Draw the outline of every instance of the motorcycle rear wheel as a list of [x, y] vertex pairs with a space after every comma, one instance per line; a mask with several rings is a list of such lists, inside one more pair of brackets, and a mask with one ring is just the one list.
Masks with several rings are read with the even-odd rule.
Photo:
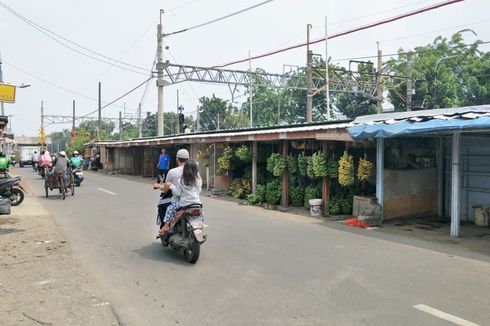
[[10, 198], [11, 200], [11, 206], [17, 206], [21, 204], [23, 202], [24, 198], [24, 193], [21, 189], [17, 188], [12, 188], [11, 190], [11, 194], [12, 193]]
[[195, 263], [198, 261], [200, 253], [200, 243], [194, 238], [192, 238], [192, 240], [191, 245], [189, 249], [184, 250], [184, 256], [187, 262], [190, 263]]

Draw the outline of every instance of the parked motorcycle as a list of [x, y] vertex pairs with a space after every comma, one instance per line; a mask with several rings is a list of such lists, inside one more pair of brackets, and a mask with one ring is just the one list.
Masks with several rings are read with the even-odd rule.
[[192, 263], [196, 263], [199, 258], [200, 252], [200, 246], [206, 241], [207, 237], [204, 231], [204, 224], [200, 218], [202, 211], [202, 205], [198, 204], [194, 204], [185, 207], [176, 213], [176, 216], [172, 222], [169, 230], [159, 237], [163, 246], [169, 246], [173, 249], [182, 252], [187, 262]]
[[11, 177], [6, 174], [6, 177], [0, 179], [0, 196], [6, 198], [10, 198], [11, 206], [18, 206], [23, 202], [24, 198], [24, 188], [20, 185], [21, 177], [19, 176]]
[[75, 168], [73, 172], [74, 179], [74, 183], [76, 186], [80, 186], [82, 181], [84, 180], [83, 171], [82, 173], [82, 168]]

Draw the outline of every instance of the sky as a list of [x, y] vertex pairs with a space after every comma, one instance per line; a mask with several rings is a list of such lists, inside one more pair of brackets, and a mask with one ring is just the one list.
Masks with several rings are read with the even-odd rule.
[[[156, 31], [160, 8], [165, 11], [162, 17], [163, 32], [167, 33], [195, 26], [258, 4], [264, 0], [158, 0], [133, 1], [101, 0], [70, 1], [62, 0], [0, 0], [0, 5], [6, 5], [28, 20], [67, 39], [55, 41], [0, 6], [0, 49], [4, 82], [17, 85], [28, 84], [32, 86], [17, 89], [16, 104], [5, 104], [5, 114], [10, 116], [10, 126], [16, 135], [36, 136], [40, 127], [40, 107], [43, 100], [45, 115], [72, 115], [72, 100], [76, 101], [77, 116], [83, 116], [97, 109], [98, 81], [102, 83], [102, 104], [111, 102], [147, 79], [156, 53]], [[214, 23], [165, 38], [164, 60], [178, 64], [210, 67], [283, 48], [306, 41], [306, 26], [311, 23], [311, 40], [325, 36], [325, 16], [329, 35], [445, 1], [435, 0], [274, 0], [256, 8]], [[329, 56], [332, 62], [348, 66], [348, 58], [377, 55], [377, 42], [385, 55], [431, 43], [438, 34], [447, 37], [463, 29], [473, 29], [478, 36], [465, 32], [465, 42], [470, 43], [476, 40], [490, 41], [490, 0], [466, 0], [461, 2], [384, 25], [331, 40], [328, 44]], [[195, 83], [181, 83], [164, 87], [164, 110], [175, 112], [177, 107], [177, 93], [185, 114], [195, 115], [200, 97], [216, 95], [231, 102], [231, 93], [226, 85]], [[146, 94], [143, 86], [102, 111], [102, 116], [116, 118], [121, 110], [126, 117], [136, 117], [137, 104], [142, 102], [143, 114], [157, 112], [157, 89], [154, 79], [149, 82]], [[306, 47], [251, 61], [252, 69], [262, 68], [271, 73], [281, 73], [290, 66], [304, 66], [306, 62]], [[94, 57], [114, 63], [113, 59], [132, 65], [128, 71], [75, 52], [67, 46]], [[46, 126], [47, 133], [72, 127], [70, 123]], [[314, 53], [325, 55], [325, 43], [311, 45]], [[229, 69], [248, 70], [249, 62], [226, 67]], [[239, 103], [244, 100], [244, 88], [239, 88], [234, 99]], [[481, 50], [490, 51], [490, 46], [482, 45]], [[77, 43], [92, 52], [77, 47], [72, 43]], [[97, 56], [94, 51], [106, 57]]]

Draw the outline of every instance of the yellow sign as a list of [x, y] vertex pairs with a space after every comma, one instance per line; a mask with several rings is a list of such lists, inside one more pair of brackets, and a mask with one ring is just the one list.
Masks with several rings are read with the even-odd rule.
[[44, 145], [46, 138], [46, 136], [43, 128], [41, 128], [38, 135], [39, 139], [40, 142], [42, 146]]
[[0, 83], [0, 102], [10, 103], [14, 103], [15, 101], [16, 86], [7, 84]]

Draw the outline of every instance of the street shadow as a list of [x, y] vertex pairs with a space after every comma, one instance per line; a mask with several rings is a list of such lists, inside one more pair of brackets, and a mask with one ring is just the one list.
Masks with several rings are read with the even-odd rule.
[[0, 228], [0, 235], [3, 235], [16, 233], [25, 232], [25, 230], [24, 229], [8, 228]]
[[170, 248], [171, 247], [165, 247], [159, 242], [154, 242], [146, 246], [133, 250], [136, 253], [141, 257], [147, 259], [168, 263], [170, 263], [181, 266], [191, 267], [195, 266], [186, 262], [184, 256], [179, 252]]

